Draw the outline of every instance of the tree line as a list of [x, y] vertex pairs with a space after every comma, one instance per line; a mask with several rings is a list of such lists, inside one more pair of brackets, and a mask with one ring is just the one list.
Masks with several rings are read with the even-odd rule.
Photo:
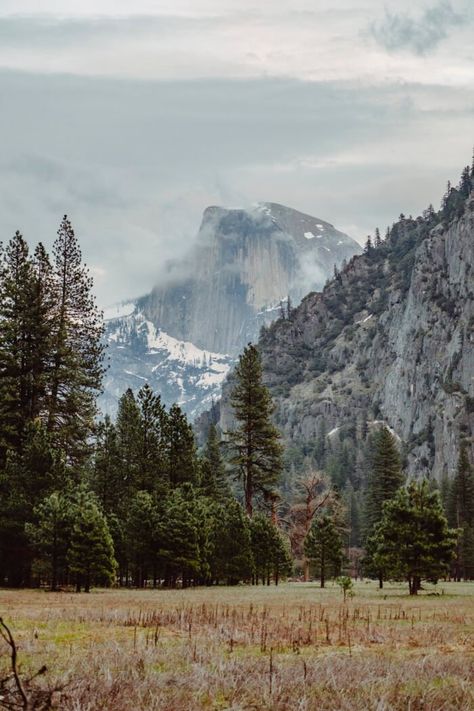
[[[116, 420], [97, 420], [96, 399], [104, 372], [103, 320], [92, 295], [92, 283], [70, 221], [64, 216], [50, 257], [41, 244], [31, 252], [20, 232], [0, 251], [0, 584], [14, 586], [47, 585], [54, 590], [70, 585], [89, 591], [92, 585], [174, 586], [276, 582], [299, 567], [305, 579], [317, 574], [322, 582], [346, 569], [352, 522], [347, 510], [347, 501], [329, 475], [313, 470], [295, 474], [290, 492], [281, 489], [285, 457], [279, 433], [272, 422], [273, 402], [263, 382], [260, 353], [253, 344], [244, 349], [233, 374], [231, 401], [235, 423], [230, 432], [221, 433], [211, 424], [204, 447], [198, 448], [192, 426], [177, 404], [167, 408], [147, 384], [136, 395], [129, 389], [120, 398]], [[364, 572], [380, 580], [406, 578], [414, 595], [424, 579], [435, 579], [450, 573], [456, 580], [474, 576], [474, 482], [467, 452], [463, 447], [456, 477], [442, 484], [440, 497], [427, 482], [405, 484], [396, 441], [385, 427], [371, 438], [371, 467], [364, 498], [364, 522], [359, 535], [365, 546]]]

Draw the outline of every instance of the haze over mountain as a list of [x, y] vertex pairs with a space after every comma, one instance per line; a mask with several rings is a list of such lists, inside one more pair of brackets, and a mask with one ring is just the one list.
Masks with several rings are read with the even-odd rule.
[[164, 283], [159, 284], [150, 294], [108, 313], [107, 337], [109, 346], [110, 367], [105, 380], [105, 391], [101, 404], [104, 411], [114, 411], [119, 395], [129, 386], [135, 389], [146, 380], [169, 402], [177, 401], [192, 415], [197, 414], [219, 395], [219, 388], [231, 364], [246, 343], [257, 339], [261, 326], [273, 322], [290, 303], [298, 303], [307, 292], [321, 289], [336, 267], [361, 250], [358, 243], [326, 221], [274, 203], [261, 203], [248, 210], [210, 207], [205, 210], [195, 245], [185, 259], [170, 264]]

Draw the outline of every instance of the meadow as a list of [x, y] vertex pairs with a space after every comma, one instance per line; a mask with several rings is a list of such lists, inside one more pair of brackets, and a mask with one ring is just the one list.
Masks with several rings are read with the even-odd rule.
[[[322, 710], [395, 709], [417, 711], [474, 709], [474, 584], [445, 583], [427, 587], [417, 598], [409, 597], [405, 586], [390, 584], [380, 592], [374, 582], [358, 582], [355, 587], [355, 596], [344, 603], [339, 588], [331, 585], [322, 591], [316, 584], [288, 583], [275, 587], [221, 587], [178, 590], [94, 590], [88, 593], [0, 590], [0, 614], [11, 629], [18, 644], [21, 671], [25, 679], [45, 663], [49, 670], [34, 682], [39, 685], [63, 687], [53, 698], [53, 707], [66, 711], [131, 710], [189, 711]], [[0, 639], [0, 678], [8, 667], [8, 648]]]

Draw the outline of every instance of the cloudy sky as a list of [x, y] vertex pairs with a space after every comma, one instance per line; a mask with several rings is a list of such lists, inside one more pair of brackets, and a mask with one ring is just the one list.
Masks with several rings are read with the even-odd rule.
[[360, 241], [377, 226], [384, 228], [401, 212], [417, 214], [431, 201], [437, 205], [447, 180], [456, 181], [463, 165], [470, 161], [474, 139], [474, 4], [469, 0], [261, 0], [33, 0], [0, 0], [0, 129], [3, 139], [0, 154], [0, 237], [6, 239], [19, 227], [30, 241], [51, 242], [61, 216], [67, 211], [81, 240], [84, 255], [95, 276], [97, 294], [102, 306], [146, 292], [158, 278], [165, 260], [185, 252], [195, 236], [203, 209], [208, 205], [243, 206], [258, 201], [279, 201], [334, 223]]

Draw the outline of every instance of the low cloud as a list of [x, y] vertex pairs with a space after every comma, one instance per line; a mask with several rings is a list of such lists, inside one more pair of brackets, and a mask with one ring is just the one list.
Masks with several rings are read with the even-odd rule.
[[372, 24], [370, 29], [372, 35], [380, 45], [390, 51], [408, 50], [418, 55], [425, 55], [436, 49], [440, 43], [448, 37], [450, 30], [462, 24], [465, 18], [464, 14], [455, 11], [449, 0], [440, 0], [436, 4], [427, 8], [417, 19], [406, 13], [393, 13], [386, 9], [383, 20]]

